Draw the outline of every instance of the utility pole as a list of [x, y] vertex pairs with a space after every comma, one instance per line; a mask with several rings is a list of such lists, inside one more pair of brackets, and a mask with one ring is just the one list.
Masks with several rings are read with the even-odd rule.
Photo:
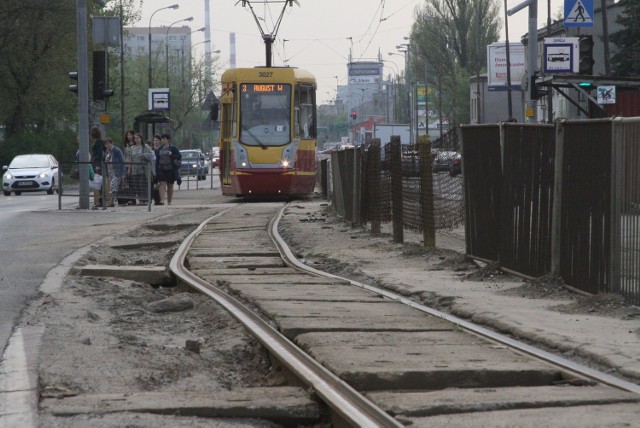
[[526, 103], [525, 120], [531, 123], [535, 123], [536, 119], [536, 100], [531, 97], [532, 90], [531, 86], [535, 84], [534, 76], [537, 68], [537, 0], [527, 0], [507, 11], [508, 17], [528, 6], [528, 40], [527, 49], [528, 53], [527, 60], [527, 76], [529, 84], [529, 90], [526, 97]]
[[[78, 87], [78, 114], [79, 160], [85, 163], [89, 158], [89, 105], [88, 82], [89, 77], [88, 68], [88, 36], [87, 32], [88, 22], [87, 0], [76, 0], [77, 36], [77, 69], [78, 77], [77, 81]], [[79, 209], [89, 209], [89, 171], [86, 163], [84, 168], [79, 168]]]
[[507, 4], [507, 0], [504, 0], [505, 22], [506, 46], [506, 62], [507, 90], [508, 112], [508, 119], [510, 122], [513, 118], [512, 88], [511, 75], [510, 50], [509, 31], [508, 27]]

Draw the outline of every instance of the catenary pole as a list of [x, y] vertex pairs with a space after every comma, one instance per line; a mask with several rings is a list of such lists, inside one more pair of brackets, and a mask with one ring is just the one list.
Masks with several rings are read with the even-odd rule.
[[[77, 41], [78, 105], [79, 162], [87, 162], [89, 158], [89, 115], [88, 80], [88, 43], [87, 26], [88, 19], [87, 4], [87, 0], [76, 0], [77, 28]], [[89, 172], [86, 164], [79, 168], [79, 209], [89, 209]], [[58, 183], [59, 189], [62, 189], [61, 183]]]

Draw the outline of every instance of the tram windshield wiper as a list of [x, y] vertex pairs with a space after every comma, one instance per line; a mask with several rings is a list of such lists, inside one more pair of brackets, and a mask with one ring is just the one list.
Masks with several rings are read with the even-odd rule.
[[267, 148], [267, 146], [262, 143], [250, 130], [243, 126], [242, 128], [243, 132], [245, 132], [254, 139], [257, 144], [264, 150], [268, 149]]

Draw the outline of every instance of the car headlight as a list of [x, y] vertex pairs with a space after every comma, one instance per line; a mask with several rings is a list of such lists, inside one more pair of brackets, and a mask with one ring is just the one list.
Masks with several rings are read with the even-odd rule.
[[4, 175], [4, 179], [9, 180], [13, 179], [13, 178], [12, 174], [8, 173]]
[[46, 172], [42, 172], [39, 174], [39, 178], [43, 179], [48, 177], [48, 173]]

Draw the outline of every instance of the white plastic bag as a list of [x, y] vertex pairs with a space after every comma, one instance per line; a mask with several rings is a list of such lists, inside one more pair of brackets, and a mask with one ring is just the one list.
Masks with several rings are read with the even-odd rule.
[[102, 176], [98, 174], [95, 174], [94, 179], [94, 180], [89, 182], [89, 188], [92, 190], [101, 190], [102, 188]]

